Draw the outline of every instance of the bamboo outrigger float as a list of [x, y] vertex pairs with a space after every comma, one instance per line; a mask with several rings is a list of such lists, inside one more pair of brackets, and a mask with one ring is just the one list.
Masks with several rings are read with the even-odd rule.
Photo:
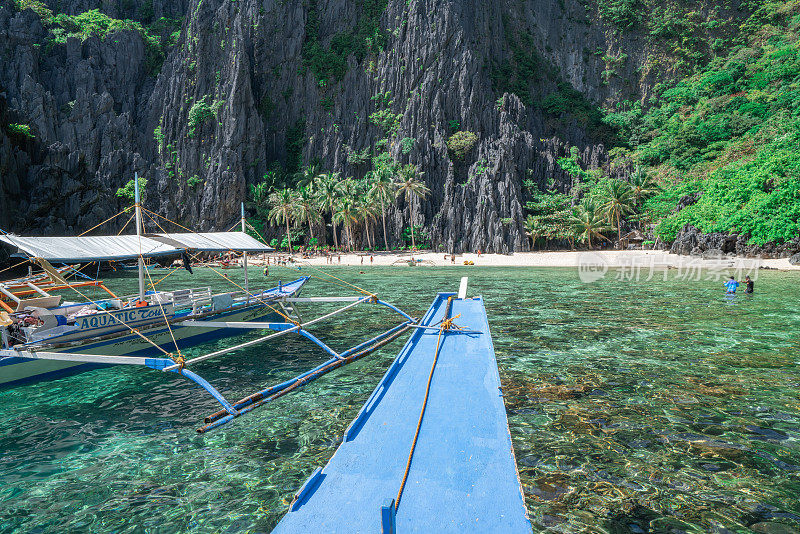
[[[222, 410], [208, 416], [199, 433], [216, 428], [339, 367], [364, 356], [400, 335], [417, 322], [409, 314], [350, 283], [361, 295], [302, 298], [300, 293], [310, 277], [304, 276], [268, 289], [251, 291], [247, 271], [248, 253], [264, 253], [273, 250], [245, 233], [246, 225], [242, 206], [241, 232], [195, 233], [168, 233], [150, 216], [161, 232], [145, 234], [143, 230], [143, 210], [139, 201], [138, 181], [134, 179], [136, 235], [51, 238], [30, 238], [0, 234], [0, 240], [41, 266], [52, 282], [45, 289], [25, 279], [17, 289], [39, 293], [38, 298], [26, 299], [0, 286], [0, 291], [14, 306], [6, 304], [0, 314], [0, 388], [37, 380], [44, 380], [102, 365], [136, 365], [159, 371], [177, 373], [195, 382], [220, 403]], [[306, 337], [331, 357], [320, 365], [293, 379], [257, 392], [236, 402], [230, 402], [213, 386], [190, 368], [201, 362], [291, 334]], [[244, 270], [244, 286], [239, 286], [220, 273], [221, 277], [237, 286], [239, 291], [214, 295], [209, 288], [158, 291], [145, 267], [145, 258], [182, 255], [184, 267], [191, 271], [189, 255], [199, 252], [241, 253]], [[377, 336], [344, 351], [337, 352], [309, 331], [310, 326], [364, 304], [381, 306], [400, 314], [401, 322]], [[138, 265], [138, 293], [120, 298], [98, 281], [68, 282], [51, 266], [50, 262], [91, 262], [136, 260]], [[239, 334], [243, 331], [274, 331], [256, 339], [187, 359], [181, 350], [213, 340]], [[341, 308], [307, 321], [302, 320], [297, 304], [342, 303]], [[94, 301], [80, 291], [87, 285], [95, 285], [107, 291], [110, 297]], [[84, 298], [81, 302], [62, 302], [62, 296], [51, 294], [56, 289], [73, 291]]]

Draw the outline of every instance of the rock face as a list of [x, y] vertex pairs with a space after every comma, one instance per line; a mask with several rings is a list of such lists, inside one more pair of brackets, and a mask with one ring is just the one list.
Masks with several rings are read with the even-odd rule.
[[[113, 193], [136, 173], [148, 179], [145, 202], [150, 209], [193, 228], [225, 230], [235, 222], [249, 185], [259, 183], [276, 162], [295, 169], [299, 160], [360, 178], [369, 168], [348, 154], [375, 151], [382, 138], [398, 162], [418, 164], [431, 195], [408, 206], [402, 199], [386, 214], [390, 239], [396, 242], [409, 223], [422, 225], [436, 248], [451, 251], [514, 252], [529, 248], [523, 228], [526, 182], [541, 186], [552, 181], [564, 192], [572, 187], [571, 179], [555, 163], [575, 145], [585, 168], [608, 165], [603, 133], [573, 108], [583, 102], [614, 102], [632, 96], [646, 98], [654, 81], [639, 70], [650, 52], [645, 38], [632, 33], [622, 39], [594, 20], [579, 0], [496, 1], [457, 0], [191, 0], [154, 3], [155, 15], [184, 16], [180, 36], [157, 75], [147, 69], [145, 41], [134, 30], [53, 45], [37, 15], [32, 10], [18, 11], [11, 0], [0, 0], [0, 109], [4, 125], [12, 122], [30, 124], [36, 140], [14, 141], [0, 131], [0, 228], [21, 232], [55, 234], [82, 231], [117, 212], [124, 205]], [[314, 46], [326, 52], [348, 44], [369, 15], [368, 9], [375, 11], [386, 38], [381, 49], [346, 55], [339, 75], [321, 78], [318, 71], [337, 58], [317, 54], [323, 67], [313, 64]], [[478, 142], [460, 159], [448, 151], [447, 140], [456, 130], [476, 133]], [[611, 78], [601, 53], [619, 58], [623, 44], [627, 55]], [[572, 95], [565, 106], [542, 106], [544, 99], [553, 94]], [[57, 4], [68, 13], [96, 7], [76, 1]], [[377, 111], [390, 119], [381, 126], [369, 117]], [[125, 217], [113, 221], [107, 230], [117, 230]]]
[[761, 246], [748, 244], [750, 236], [746, 234], [726, 233], [703, 233], [691, 225], [686, 225], [678, 234], [671, 247], [670, 252], [677, 254], [690, 255], [701, 255], [707, 257], [714, 257], [731, 253], [742, 256], [761, 256], [767, 258], [780, 258], [789, 257], [800, 252], [800, 237], [778, 245], [770, 243]]

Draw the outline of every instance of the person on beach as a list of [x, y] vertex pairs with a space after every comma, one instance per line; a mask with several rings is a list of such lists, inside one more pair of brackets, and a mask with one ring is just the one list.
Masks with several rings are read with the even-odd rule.
[[754, 291], [754, 283], [752, 279], [751, 279], [749, 275], [746, 275], [745, 280], [743, 283], [746, 285], [745, 293], [748, 294], [752, 294]]
[[451, 264], [455, 264], [456, 259], [456, 255], [455, 254], [451, 254]]
[[360, 261], [361, 265], [365, 264], [364, 263], [364, 258], [365, 257], [361, 256]]
[[372, 255], [370, 255], [370, 264], [372, 265], [374, 261], [374, 256]]
[[337, 257], [337, 260], [338, 264], [341, 264], [341, 257], [340, 253]]
[[736, 290], [739, 286], [739, 282], [737, 282], [733, 276], [730, 276], [729, 280], [723, 284], [726, 289], [726, 293], [729, 294], [735, 294]]

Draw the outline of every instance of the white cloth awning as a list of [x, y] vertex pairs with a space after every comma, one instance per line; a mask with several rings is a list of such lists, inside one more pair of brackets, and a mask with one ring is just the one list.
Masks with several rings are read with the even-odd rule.
[[0, 235], [0, 241], [17, 248], [21, 252], [31, 257], [42, 258], [50, 262], [63, 262], [116, 261], [135, 259], [140, 255], [144, 257], [154, 257], [179, 254], [184, 251], [190, 250], [212, 252], [268, 252], [274, 250], [242, 232], [218, 232], [216, 233], [202, 233], [150, 234], [140, 237], [133, 235], [111, 236], [57, 237], [24, 237], [12, 235]]
[[243, 232], [208, 232], [206, 233], [181, 233], [147, 234], [148, 237], [166, 244], [189, 250], [209, 252], [224, 252], [228, 251], [247, 252], [268, 252], [275, 250]]

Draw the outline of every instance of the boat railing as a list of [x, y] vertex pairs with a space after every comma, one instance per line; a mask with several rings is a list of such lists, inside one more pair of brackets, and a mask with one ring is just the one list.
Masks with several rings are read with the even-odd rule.
[[[212, 303], [212, 294], [210, 286], [202, 288], [182, 289], [170, 291], [149, 292], [145, 294], [144, 299], [149, 305], [160, 305], [172, 304], [176, 310], [181, 309], [191, 308], [194, 314], [200, 309]], [[123, 301], [127, 300], [129, 301], [138, 299], [138, 295], [130, 295], [122, 298]]]

